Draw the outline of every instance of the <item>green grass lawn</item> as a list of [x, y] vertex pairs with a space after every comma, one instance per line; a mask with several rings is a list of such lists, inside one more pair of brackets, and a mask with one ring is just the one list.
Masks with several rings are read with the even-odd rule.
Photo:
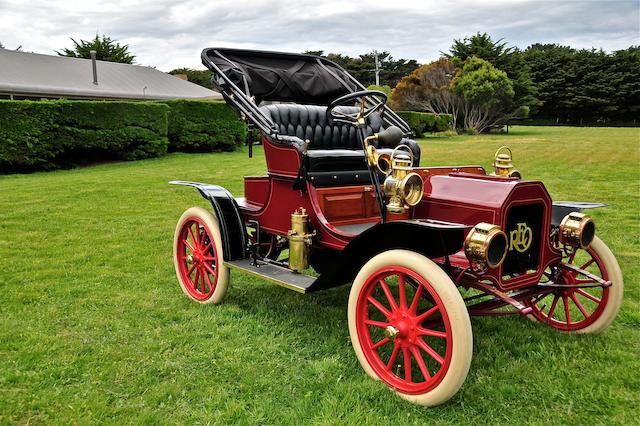
[[189, 301], [178, 287], [171, 256], [174, 225], [183, 210], [193, 205], [206, 205], [195, 190], [166, 185], [172, 179], [201, 181], [223, 185], [240, 197], [243, 175], [264, 173], [265, 165], [260, 147], [252, 160], [243, 152], [211, 154], [172, 154], [160, 159], [103, 165], [74, 170], [0, 177], [0, 423], [67, 423], [308, 424], [492, 424], [496, 423], [567, 424], [637, 423], [640, 404], [640, 129], [515, 127], [509, 135], [422, 139], [422, 165], [482, 164], [489, 169], [494, 151], [504, 143], [513, 148], [515, 164], [526, 178], [543, 180], [555, 200], [603, 201], [610, 207], [592, 211], [600, 235], [617, 256], [624, 274], [626, 290], [621, 313], [610, 329], [600, 336], [567, 335], [519, 317], [473, 318], [474, 356], [467, 381], [452, 401], [435, 408], [415, 407], [395, 396], [384, 385], [369, 379], [359, 366], [349, 340], [346, 311], [349, 286], [304, 296], [234, 271], [224, 305], [203, 307]]

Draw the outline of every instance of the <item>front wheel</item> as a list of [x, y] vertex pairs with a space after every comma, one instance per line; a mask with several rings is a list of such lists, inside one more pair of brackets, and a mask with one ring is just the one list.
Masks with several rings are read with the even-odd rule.
[[176, 227], [174, 238], [174, 264], [179, 283], [184, 293], [194, 301], [205, 304], [212, 303], [216, 304], [221, 303], [227, 290], [229, 278], [229, 268], [224, 265], [222, 241], [218, 221], [211, 213], [200, 207], [192, 207], [185, 211], [180, 218]]
[[[524, 302], [533, 308], [532, 318], [559, 330], [587, 334], [597, 334], [605, 330], [615, 319], [622, 303], [624, 287], [622, 273], [614, 255], [604, 242], [595, 236], [590, 246], [586, 249], [580, 249], [568, 256], [564, 261], [612, 283], [609, 288], [596, 287], [574, 288], [575, 287], [560, 288], [549, 294]], [[557, 284], [576, 285], [582, 284], [593, 285], [597, 282], [567, 270], [561, 270], [557, 277]]]
[[400, 396], [419, 405], [433, 406], [445, 402], [456, 393], [466, 379], [472, 356], [472, 334], [470, 321], [466, 306], [456, 287], [446, 273], [433, 262], [420, 254], [405, 250], [389, 250], [374, 257], [363, 266], [356, 278], [351, 289], [348, 306], [348, 320], [351, 339], [356, 355], [365, 372], [375, 379], [382, 380]]

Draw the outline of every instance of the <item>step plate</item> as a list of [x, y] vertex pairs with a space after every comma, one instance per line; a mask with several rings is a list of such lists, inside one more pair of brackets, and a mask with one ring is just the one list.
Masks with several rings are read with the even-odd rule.
[[289, 269], [268, 263], [258, 261], [258, 265], [253, 265], [253, 260], [249, 258], [235, 261], [224, 262], [226, 266], [243, 271], [262, 278], [289, 289], [301, 293], [306, 293], [317, 278], [293, 272]]

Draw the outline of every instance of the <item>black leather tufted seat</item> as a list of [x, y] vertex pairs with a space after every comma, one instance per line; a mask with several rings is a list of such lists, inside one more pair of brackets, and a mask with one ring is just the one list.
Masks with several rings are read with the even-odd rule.
[[[304, 140], [310, 140], [308, 155], [308, 171], [312, 177], [315, 172], [320, 176], [325, 173], [342, 172], [353, 172], [355, 180], [364, 182], [368, 179], [364, 153], [356, 135], [356, 127], [344, 124], [329, 124], [326, 115], [326, 107], [322, 106], [291, 104], [270, 104], [259, 108], [278, 125], [280, 134], [289, 136], [285, 142], [296, 146], [301, 150]], [[366, 131], [367, 136], [377, 132], [383, 129], [383, 120], [375, 113], [369, 116]], [[414, 154], [414, 165], [418, 166], [420, 158], [420, 148], [414, 140], [404, 138], [401, 142], [409, 146]], [[385, 147], [375, 146], [382, 152], [386, 152], [390, 154], [394, 147]], [[356, 107], [340, 107], [346, 109], [356, 111]], [[343, 180], [353, 180], [343, 176]], [[337, 184], [346, 182], [334, 182]]]

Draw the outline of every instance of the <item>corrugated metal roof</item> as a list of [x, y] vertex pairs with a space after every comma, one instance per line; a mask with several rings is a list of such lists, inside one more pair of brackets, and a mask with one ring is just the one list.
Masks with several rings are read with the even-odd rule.
[[92, 60], [67, 57], [47, 55], [0, 49], [0, 94], [19, 96], [80, 98], [95, 99], [223, 99], [219, 93], [180, 79], [168, 74], [149, 67], [101, 61], [97, 61], [98, 85], [93, 84]]

